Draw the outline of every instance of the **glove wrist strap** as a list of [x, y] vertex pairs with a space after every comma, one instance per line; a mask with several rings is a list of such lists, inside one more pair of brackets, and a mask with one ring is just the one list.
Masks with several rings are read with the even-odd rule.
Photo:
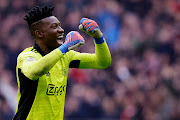
[[104, 42], [104, 40], [103, 36], [100, 38], [94, 38], [94, 40], [96, 44], [100, 44]]
[[64, 44], [62, 45], [59, 47], [58, 46], [59, 50], [63, 53], [63, 56], [68, 50], [68, 49]]

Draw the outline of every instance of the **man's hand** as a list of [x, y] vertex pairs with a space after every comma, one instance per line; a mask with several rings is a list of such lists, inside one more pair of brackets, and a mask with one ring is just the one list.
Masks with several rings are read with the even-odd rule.
[[86, 18], [82, 18], [80, 22], [79, 29], [82, 31], [95, 38], [101, 38], [103, 35], [99, 28], [98, 24], [93, 20]]
[[76, 48], [84, 45], [85, 44], [85, 40], [84, 39], [79, 33], [80, 32], [74, 31], [72, 31], [68, 33], [65, 40], [64, 44], [59, 47], [59, 48], [64, 55], [67, 51], [72, 50]]
[[65, 40], [65, 43], [64, 43], [67, 48], [68, 46], [68, 50], [72, 50], [76, 48], [77, 47], [79, 47], [85, 44], [84, 38], [81, 36], [79, 32], [76, 31], [72, 31], [68, 33]]

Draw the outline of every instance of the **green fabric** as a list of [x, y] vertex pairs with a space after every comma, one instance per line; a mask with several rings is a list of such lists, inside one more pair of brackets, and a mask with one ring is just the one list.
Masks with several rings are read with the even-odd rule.
[[[111, 56], [108, 48], [106, 42], [105, 42], [101, 44], [95, 44], [95, 54], [83, 53], [76, 52], [72, 50], [63, 55], [59, 49], [56, 49], [44, 56], [43, 56], [38, 52], [33, 50], [33, 47], [27, 48], [22, 52], [20, 54], [17, 59], [17, 69], [16, 67], [18, 87], [20, 88], [20, 82], [18, 74], [18, 68], [22, 70], [20, 71], [28, 78], [32, 80], [37, 80], [38, 78], [38, 86], [35, 98], [32, 106], [27, 118], [27, 120], [63, 120], [64, 110], [65, 97], [66, 91], [68, 72], [70, 62], [74, 60], [80, 60], [80, 63], [79, 68], [88, 68], [103, 69], [111, 65]], [[21, 96], [20, 90], [19, 89], [18, 97], [18, 101], [20, 100]], [[17, 106], [17, 111], [18, 109], [18, 104]]]

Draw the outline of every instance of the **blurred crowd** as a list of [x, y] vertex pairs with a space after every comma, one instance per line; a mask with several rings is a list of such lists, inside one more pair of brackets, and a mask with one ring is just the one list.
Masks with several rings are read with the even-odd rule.
[[69, 73], [65, 106], [65, 120], [180, 120], [180, 0], [30, 0], [26, 1], [22, 0], [0, 0], [0, 82], [0, 120], [8, 120], [12, 119], [16, 110], [17, 98], [18, 90], [15, 73], [17, 57], [20, 52], [27, 47], [33, 46], [34, 42], [30, 34], [26, 23], [23, 19], [27, 11], [38, 5], [42, 6], [46, 5], [55, 7], [54, 14], [59, 19], [66, 34], [73, 30], [77, 30], [85, 38], [86, 44], [75, 51], [93, 53], [94, 51], [94, 45], [93, 38], [78, 30], [79, 21], [83, 17], [87, 17], [95, 20], [99, 25], [109, 46], [112, 56], [112, 65], [108, 68], [104, 70], [85, 69], [70, 69]]

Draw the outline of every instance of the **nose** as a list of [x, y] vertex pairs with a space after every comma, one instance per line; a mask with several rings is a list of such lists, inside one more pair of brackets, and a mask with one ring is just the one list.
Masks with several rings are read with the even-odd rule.
[[58, 32], [64, 33], [64, 29], [63, 28], [59, 26], [58, 28]]

